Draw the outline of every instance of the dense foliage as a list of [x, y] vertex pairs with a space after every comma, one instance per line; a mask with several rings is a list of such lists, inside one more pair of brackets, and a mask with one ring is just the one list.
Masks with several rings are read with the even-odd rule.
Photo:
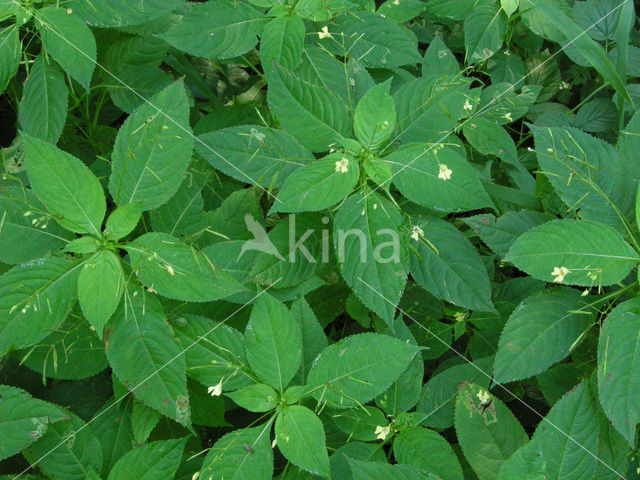
[[640, 45], [632, 0], [73, 0], [0, 0], [0, 115], [2, 119], [0, 201], [0, 478], [34, 479], [376, 480], [380, 479], [505, 480], [605, 480], [638, 478], [638, 424], [640, 420], [640, 303], [637, 268], [640, 258], [640, 205], [636, 204], [640, 166]]

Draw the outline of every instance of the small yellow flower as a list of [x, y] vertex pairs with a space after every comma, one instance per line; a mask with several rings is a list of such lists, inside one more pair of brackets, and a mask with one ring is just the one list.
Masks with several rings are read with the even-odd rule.
[[390, 433], [391, 428], [391, 424], [386, 426], [387, 427], [377, 426], [374, 432], [379, 440], [383, 440], [384, 441]]
[[341, 173], [347, 173], [348, 171], [349, 161], [348, 159], [343, 157], [340, 161], [336, 161], [335, 164], [335, 171]]
[[451, 169], [449, 169], [447, 165], [443, 164], [439, 164], [439, 169], [438, 178], [439, 178], [446, 181], [446, 180], [450, 180], [452, 173], [453, 173]]
[[320, 32], [317, 32], [319, 39], [329, 38], [333, 38], [331, 34], [328, 30], [328, 28], [326, 25], [322, 27]]
[[511, 112], [508, 112], [503, 115], [503, 118], [509, 122], [513, 122], [512, 115], [511, 117]]
[[480, 401], [482, 405], [486, 405], [487, 404], [491, 401], [491, 397], [490, 393], [486, 390], [480, 388], [476, 396]]
[[67, 14], [69, 15], [73, 14], [73, 10], [70, 8], [69, 7], [66, 11]]
[[473, 110], [473, 105], [468, 101], [470, 100], [466, 99], [464, 105], [463, 104], [463, 108], [465, 111], [469, 111]]
[[400, 5], [400, 1], [398, 0], [394, 0], [393, 3], [393, 4], [397, 6]]
[[168, 273], [172, 276], [176, 275], [175, 274], [175, 272], [172, 266], [168, 265], [166, 265], [166, 269]]
[[553, 280], [554, 283], [562, 283], [564, 280], [565, 276], [572, 272], [567, 268], [563, 266], [559, 267], [555, 267], [551, 273], [551, 275], [555, 277]]
[[424, 233], [422, 229], [418, 226], [413, 226], [412, 229], [411, 238], [416, 241], [418, 241], [420, 237], [424, 237]]
[[222, 386], [223, 384], [221, 379], [220, 381], [217, 385], [208, 387], [208, 388], [207, 392], [212, 396], [220, 396], [222, 392]]

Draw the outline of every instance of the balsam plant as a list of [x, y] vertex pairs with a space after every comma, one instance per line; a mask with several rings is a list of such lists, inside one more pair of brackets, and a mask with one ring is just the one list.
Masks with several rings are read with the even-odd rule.
[[280, 479], [604, 480], [638, 478], [638, 425], [640, 421], [640, 309], [637, 266], [640, 261], [639, 151], [640, 43], [632, 0], [39, 0], [0, 0], [0, 114], [2, 118], [0, 199], [0, 479]]

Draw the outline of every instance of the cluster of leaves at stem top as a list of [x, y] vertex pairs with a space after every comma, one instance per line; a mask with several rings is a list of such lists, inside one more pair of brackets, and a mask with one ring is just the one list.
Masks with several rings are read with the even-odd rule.
[[0, 478], [72, 480], [275, 479], [609, 480], [637, 478], [640, 411], [640, 299], [636, 269], [640, 258], [640, 155], [640, 38], [632, 0], [0, 0]]

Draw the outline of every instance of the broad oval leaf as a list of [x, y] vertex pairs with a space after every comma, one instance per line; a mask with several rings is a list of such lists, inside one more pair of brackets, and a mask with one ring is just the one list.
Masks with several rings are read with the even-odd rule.
[[[511, 262], [519, 269], [540, 280], [561, 282], [566, 284], [591, 287], [600, 285], [605, 286], [616, 283], [625, 278], [640, 259], [638, 253], [630, 247], [619, 233], [612, 228], [599, 223], [569, 219], [557, 219], [533, 228], [518, 238], [505, 257], [505, 261]], [[563, 267], [569, 271], [564, 274], [555, 270]]]
[[283, 129], [295, 136], [301, 143], [313, 151], [318, 152], [329, 151], [330, 145], [350, 135], [349, 118], [346, 105], [343, 100], [333, 93], [303, 80], [283, 67], [276, 64], [272, 69], [268, 91], [268, 103], [275, 116], [279, 121]]
[[184, 0], [144, 0], [141, 2], [133, 3], [128, 0], [101, 0], [98, 2], [89, 2], [85, 0], [72, 0], [70, 6], [75, 13], [81, 18], [91, 25], [103, 27], [119, 27], [142, 24], [148, 22], [168, 13], [184, 3]]
[[76, 300], [75, 290], [81, 262], [54, 257], [46, 257], [13, 268], [0, 277], [0, 357], [12, 349], [30, 346], [45, 337], [65, 320]]
[[32, 463], [38, 460], [38, 466], [49, 478], [63, 478], [71, 480], [84, 480], [88, 470], [101, 471], [103, 459], [100, 443], [91, 428], [86, 428], [86, 423], [73, 413], [69, 413], [66, 420], [50, 424], [45, 435], [21, 453]]
[[400, 433], [395, 439], [393, 445], [394, 457], [398, 463], [412, 465], [426, 472], [451, 480], [464, 480], [463, 473], [459, 462], [452, 448], [442, 436], [436, 432], [425, 428], [412, 427]]
[[363, 404], [385, 391], [409, 366], [411, 361], [420, 349], [416, 346], [385, 335], [366, 333], [348, 337], [324, 349], [315, 360], [309, 373], [307, 383], [311, 386], [316, 387], [314, 395], [333, 406], [341, 408], [353, 407], [359, 404]]
[[178, 189], [191, 159], [194, 141], [189, 124], [189, 104], [183, 82], [177, 81], [152, 97], [150, 101], [137, 108], [119, 130], [113, 152], [112, 171], [109, 183], [109, 190], [118, 207], [137, 202], [143, 210], [155, 209], [171, 198]]
[[305, 26], [301, 18], [294, 16], [277, 17], [265, 25], [261, 38], [260, 45], [260, 56], [263, 69], [268, 77], [274, 62], [288, 69], [295, 69], [300, 61], [304, 46]]
[[215, 386], [222, 380], [226, 391], [234, 390], [248, 385], [253, 382], [246, 356], [243, 336], [241, 332], [229, 326], [208, 318], [194, 315], [185, 315], [176, 319], [173, 323], [175, 335], [180, 341], [185, 352], [187, 375], [206, 386]]
[[[520, 447], [527, 443], [529, 439], [524, 429], [508, 407], [500, 400], [478, 385], [464, 382], [459, 389], [456, 404], [455, 421], [456, 433], [461, 449], [480, 480], [492, 480], [496, 478], [503, 463]], [[487, 401], [491, 402], [486, 406]]]
[[397, 230], [401, 223], [400, 212], [393, 204], [374, 192], [368, 193], [364, 189], [350, 196], [340, 207], [334, 221], [334, 241], [343, 278], [365, 305], [379, 315], [389, 324], [393, 320], [396, 306], [399, 302], [407, 279], [407, 270], [406, 247]]
[[68, 414], [56, 405], [32, 397], [25, 390], [3, 384], [0, 388], [0, 397], [2, 401], [0, 405], [0, 437], [4, 440], [0, 445], [0, 461], [10, 457], [19, 452], [40, 438], [46, 433], [49, 424], [68, 418]]
[[78, 299], [85, 317], [94, 328], [99, 337], [102, 339], [103, 327], [116, 310], [122, 296], [125, 279], [120, 259], [111, 251], [104, 250], [98, 252], [85, 262], [78, 278]]
[[202, 466], [201, 473], [202, 478], [214, 480], [224, 480], [232, 478], [236, 480], [272, 480], [274, 466], [272, 449], [269, 440], [269, 431], [271, 423], [259, 427], [239, 429], [226, 434], [213, 445], [206, 457]]
[[183, 301], [200, 302], [217, 300], [245, 290], [243, 286], [219, 268], [212, 264], [208, 258], [197, 249], [168, 234], [152, 232], [138, 237], [135, 241], [122, 246], [128, 251], [131, 258], [131, 264], [138, 277], [144, 285], [156, 291], [163, 296]]
[[160, 36], [172, 46], [191, 55], [212, 59], [223, 59], [236, 57], [251, 50], [257, 43], [257, 36], [261, 30], [264, 20], [260, 13], [248, 5], [230, 0], [218, 0], [213, 2], [197, 3], [190, 3], [187, 11], [179, 24], [173, 26]]
[[410, 240], [410, 273], [417, 283], [437, 297], [468, 309], [484, 311], [495, 311], [491, 299], [491, 287], [487, 271], [481, 258], [474, 247], [464, 235], [451, 224], [436, 218], [423, 218], [416, 224], [425, 232]]
[[421, 59], [417, 50], [417, 39], [413, 33], [390, 20], [372, 12], [358, 12], [358, 15], [344, 15], [337, 18], [335, 26], [329, 31], [335, 31], [334, 35], [344, 38], [345, 49], [352, 58], [360, 59], [368, 66], [386, 68], [418, 63]]
[[182, 460], [182, 455], [186, 441], [185, 439], [172, 439], [152, 442], [138, 447], [131, 450], [121, 457], [113, 467], [109, 474], [108, 480], [172, 480]]
[[271, 186], [278, 188], [292, 171], [313, 161], [313, 155], [308, 149], [300, 145], [296, 139], [286, 132], [262, 126], [252, 125], [244, 125], [219, 130], [204, 134], [199, 136], [195, 146], [197, 152], [211, 165], [218, 170], [244, 183], [249, 183], [267, 188]]
[[332, 206], [344, 199], [352, 192], [359, 179], [359, 165], [357, 161], [345, 155], [334, 153], [307, 166], [300, 167], [292, 172], [287, 178], [271, 208], [270, 213], [281, 212], [291, 212], [295, 213], [309, 211], [318, 211]]
[[496, 479], [501, 480], [511, 480], [515, 478], [543, 478], [551, 480], [581, 480], [591, 477], [598, 463], [597, 457], [599, 426], [595, 400], [587, 385], [582, 383], [558, 401], [538, 425], [534, 434], [530, 441], [515, 452], [509, 459], [504, 462]]
[[501, 8], [497, 3], [491, 0], [481, 0], [474, 5], [473, 14], [468, 17], [464, 23], [466, 56], [467, 63], [471, 64], [485, 60], [490, 57], [502, 47], [503, 39], [507, 29], [507, 25]]
[[300, 366], [302, 357], [302, 339], [300, 326], [286, 306], [268, 294], [264, 293], [255, 301], [249, 322], [245, 331], [245, 337], [247, 356], [248, 361], [253, 370], [268, 383], [282, 393]]
[[431, 209], [449, 212], [459, 212], [479, 209], [492, 206], [491, 202], [481, 183], [475, 170], [466, 160], [463, 153], [458, 153], [453, 146], [432, 146], [425, 144], [412, 144], [400, 148], [383, 158], [392, 166], [394, 172], [393, 181], [400, 191], [410, 200]]
[[309, 409], [300, 405], [294, 405], [283, 408], [276, 419], [275, 426], [275, 436], [278, 447], [287, 460], [312, 474], [327, 478], [330, 476], [329, 458], [327, 454], [324, 429], [321, 420]]
[[141, 289], [135, 291], [125, 290], [124, 301], [114, 316], [106, 343], [107, 357], [114, 373], [124, 386], [134, 391], [135, 396], [168, 417], [189, 426], [190, 411], [186, 380], [186, 363], [183, 351], [166, 321], [162, 307], [158, 299]]
[[395, 128], [396, 120], [396, 112], [393, 97], [389, 94], [390, 82], [388, 81], [369, 89], [359, 102], [356, 108], [354, 116], [354, 130], [357, 138], [367, 150], [376, 149], [391, 136]]
[[48, 7], [37, 11], [37, 25], [40, 31], [42, 42], [47, 54], [51, 55], [70, 76], [88, 90], [96, 63], [97, 48], [95, 39], [93, 34], [83, 20], [73, 13], [73, 9], [54, 7]]
[[43, 140], [23, 134], [25, 149], [27, 172], [31, 186], [34, 192], [52, 214], [59, 216], [55, 219], [65, 228], [78, 233], [89, 233], [95, 236], [100, 236], [101, 226], [106, 210], [106, 202], [103, 190], [97, 178], [82, 161], [51, 144]]
[[494, 376], [497, 381], [503, 383], [527, 378], [539, 374], [567, 356], [594, 320], [592, 310], [593, 306], [582, 299], [580, 291], [569, 288], [563, 288], [532, 295], [526, 299], [514, 310], [505, 326], [500, 339], [494, 365]]
[[18, 33], [18, 28], [15, 24], [0, 30], [0, 93], [4, 92], [7, 86], [18, 70], [20, 63], [20, 57], [22, 45]]
[[57, 222], [48, 220], [45, 214], [45, 208], [31, 190], [6, 185], [0, 192], [0, 215], [2, 226], [0, 230], [0, 262], [13, 265], [23, 263], [46, 255], [62, 247], [68, 240], [69, 234], [59, 226]]
[[600, 334], [598, 346], [598, 382], [600, 402], [607, 416], [615, 427], [633, 447], [637, 444], [637, 431], [636, 426], [640, 421], [640, 350], [638, 346], [640, 342], [640, 298], [636, 297], [617, 306], [607, 316]]

